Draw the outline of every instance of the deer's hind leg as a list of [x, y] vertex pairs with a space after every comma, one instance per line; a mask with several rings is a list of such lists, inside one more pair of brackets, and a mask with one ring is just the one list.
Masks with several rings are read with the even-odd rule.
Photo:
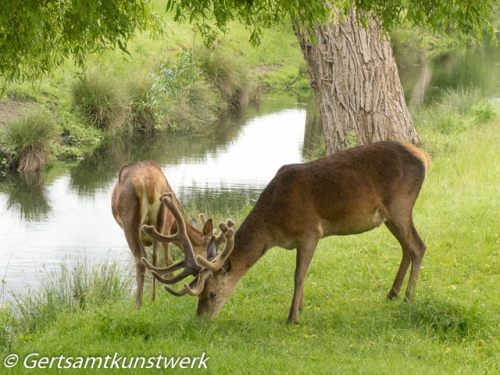
[[387, 227], [396, 238], [401, 245], [403, 253], [401, 263], [392, 287], [386, 297], [391, 300], [398, 297], [403, 282], [409, 267], [411, 263], [410, 277], [405, 297], [405, 300], [410, 300], [415, 289], [421, 264], [426, 248], [414, 226], [411, 213], [411, 211], [405, 215], [399, 215], [386, 222]]
[[124, 230], [126, 239], [131, 250], [134, 256], [136, 265], [136, 280], [137, 284], [136, 301], [136, 308], [139, 309], [142, 305], [145, 274], [146, 269], [144, 265], [141, 260], [142, 256], [143, 257], [147, 258], [147, 254], [142, 243], [139, 225], [133, 225], [136, 223], [127, 221], [124, 224]]

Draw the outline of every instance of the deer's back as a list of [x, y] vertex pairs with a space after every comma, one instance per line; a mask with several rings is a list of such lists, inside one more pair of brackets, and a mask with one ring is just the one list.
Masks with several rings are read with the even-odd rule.
[[263, 192], [254, 209], [257, 216], [264, 217], [270, 226], [278, 228], [285, 237], [301, 236], [305, 232], [319, 230], [323, 236], [335, 234], [354, 234], [372, 229], [388, 219], [393, 204], [404, 204], [413, 206], [422, 185], [428, 165], [428, 157], [422, 150], [395, 142], [379, 142], [374, 144], [353, 148], [309, 163], [288, 165], [282, 167]]
[[[159, 198], [162, 193], [171, 190], [165, 177], [159, 165], [152, 161], [142, 161], [129, 164], [122, 167], [119, 174], [119, 178], [114, 188], [112, 196], [112, 208], [113, 214], [117, 222], [122, 226], [123, 220], [131, 220], [138, 221], [137, 225], [147, 224], [151, 225], [155, 225], [162, 206]], [[136, 217], [138, 212], [140, 217]]]

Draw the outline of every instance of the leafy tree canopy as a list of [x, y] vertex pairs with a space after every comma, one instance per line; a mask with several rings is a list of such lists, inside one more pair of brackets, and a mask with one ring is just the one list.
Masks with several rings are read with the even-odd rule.
[[5, 81], [21, 80], [35, 80], [43, 75], [51, 72], [67, 58], [72, 57], [79, 65], [83, 64], [86, 54], [106, 49], [117, 47], [125, 50], [127, 40], [137, 31], [149, 28], [160, 31], [161, 19], [151, 12], [148, 0], [2, 0], [0, 7], [0, 74]]
[[[126, 42], [138, 31], [149, 29], [156, 33], [163, 31], [161, 17], [151, 11], [150, 0], [3, 0], [0, 9], [0, 72], [5, 80], [33, 80], [52, 71], [68, 57], [72, 57], [78, 64], [83, 64], [86, 54], [118, 46], [126, 52]], [[166, 11], [174, 13], [174, 19], [179, 22], [190, 22], [203, 36], [206, 43], [211, 45], [220, 31], [224, 32], [231, 21], [242, 22], [251, 32], [250, 42], [258, 45], [263, 28], [292, 21], [303, 31], [316, 25], [342, 17], [350, 11], [352, 5], [378, 19], [385, 30], [390, 30], [403, 23], [427, 28], [432, 32], [446, 34], [470, 35], [481, 38], [484, 27], [492, 29], [488, 21], [497, 0], [332, 0], [328, 1], [322, 0], [165, 0]]]

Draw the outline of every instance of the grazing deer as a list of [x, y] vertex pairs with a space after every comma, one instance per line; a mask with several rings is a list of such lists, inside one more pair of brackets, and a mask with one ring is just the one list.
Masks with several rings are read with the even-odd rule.
[[[159, 165], [151, 160], [131, 163], [122, 167], [119, 173], [119, 177], [112, 194], [112, 212], [117, 222], [123, 229], [128, 244], [135, 258], [136, 266], [136, 278], [137, 284], [136, 307], [140, 308], [142, 304], [143, 290], [145, 275], [145, 266], [140, 260], [147, 257], [144, 246], [153, 246], [152, 267], [156, 267], [158, 258], [158, 242], [145, 234], [141, 229], [143, 225], [151, 225], [160, 233], [172, 233], [177, 225], [171, 212], [162, 205], [159, 198], [163, 193], [168, 192], [172, 194], [174, 205], [180, 211], [180, 203], [175, 197], [170, 186]], [[209, 246], [209, 240], [213, 233], [212, 220], [205, 221], [205, 215], [199, 214], [204, 231], [200, 231], [194, 219], [185, 228], [190, 243], [191, 249], [197, 255], [204, 254]], [[166, 266], [172, 264], [169, 244], [163, 244]], [[223, 240], [223, 236], [217, 236], [210, 247], [212, 252], [216, 245]], [[152, 299], [155, 299], [155, 278], [152, 282]], [[174, 243], [184, 251], [183, 243], [176, 241]]]
[[[154, 276], [163, 283], [172, 284], [189, 275], [196, 275], [195, 280], [190, 285], [184, 284], [185, 293], [198, 296], [198, 315], [205, 315], [212, 318], [219, 312], [243, 276], [271, 247], [278, 246], [287, 249], [297, 248], [294, 295], [288, 319], [290, 323], [298, 323], [298, 315], [303, 303], [304, 280], [319, 240], [325, 236], [357, 234], [368, 231], [385, 223], [402, 247], [403, 255], [396, 277], [387, 297], [393, 299], [397, 298], [408, 269], [411, 263], [411, 272], [405, 298], [410, 299], [415, 289], [421, 263], [426, 247], [413, 225], [412, 210], [422, 185], [430, 163], [428, 155], [414, 146], [393, 142], [380, 142], [373, 144], [354, 148], [308, 163], [283, 166], [264, 190], [253, 208], [233, 237], [233, 231], [224, 224], [219, 225], [226, 238], [226, 246], [223, 252], [208, 260], [187, 251], [184, 263], [175, 268], [186, 267], [179, 275], [171, 279], [164, 279], [157, 271], [153, 271]], [[145, 231], [160, 242], [165, 239], [151, 227], [144, 227]], [[164, 201], [170, 207], [174, 203]]]

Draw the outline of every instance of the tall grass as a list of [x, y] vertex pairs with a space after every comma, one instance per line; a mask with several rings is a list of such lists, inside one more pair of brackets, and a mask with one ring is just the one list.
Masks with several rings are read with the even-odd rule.
[[3, 144], [12, 155], [12, 158], [17, 165], [17, 170], [26, 172], [38, 170], [50, 162], [51, 143], [56, 135], [56, 124], [51, 114], [43, 110], [34, 110], [27, 113], [18, 118], [7, 123], [4, 128], [1, 135]]
[[185, 131], [199, 129], [203, 123], [216, 120], [217, 109], [216, 106], [217, 100], [217, 96], [212, 87], [204, 80], [201, 79], [194, 82], [188, 86], [182, 89], [180, 95], [166, 101], [165, 105], [168, 109], [163, 120], [164, 124], [171, 130], [176, 131]]
[[117, 300], [122, 297], [130, 295], [132, 278], [126, 269], [116, 262], [108, 261], [98, 265], [94, 264], [87, 258], [78, 258], [75, 262], [70, 260], [64, 263], [60, 263], [59, 268], [51, 270], [46, 270], [38, 288], [31, 290], [24, 294], [13, 293], [14, 299], [8, 306], [4, 305], [0, 315], [0, 344], [6, 345], [17, 339], [30, 337], [34, 332], [54, 322], [62, 312], [74, 312], [84, 310], [90, 306], [97, 306]]
[[446, 90], [438, 100], [429, 106], [415, 109], [412, 110], [412, 116], [417, 126], [430, 127], [439, 134], [446, 135], [456, 135], [464, 132], [468, 129], [477, 125], [485, 124], [495, 117], [497, 111], [491, 103], [480, 90], [472, 88], [464, 88], [463, 87], [453, 90]]
[[103, 72], [96, 67], [87, 71], [85, 74], [73, 81], [71, 85], [71, 91], [74, 107], [87, 119], [88, 123], [98, 128], [113, 130], [118, 130], [125, 122], [127, 115], [126, 99], [123, 89], [116, 79], [108, 72]]
[[222, 48], [213, 50], [202, 48], [196, 51], [196, 56], [200, 63], [200, 68], [207, 79], [219, 92], [223, 102], [227, 104], [228, 109], [235, 110], [245, 106], [249, 103], [256, 100], [259, 94], [258, 82], [249, 73], [248, 68], [243, 65], [241, 60], [231, 53], [226, 51]]

